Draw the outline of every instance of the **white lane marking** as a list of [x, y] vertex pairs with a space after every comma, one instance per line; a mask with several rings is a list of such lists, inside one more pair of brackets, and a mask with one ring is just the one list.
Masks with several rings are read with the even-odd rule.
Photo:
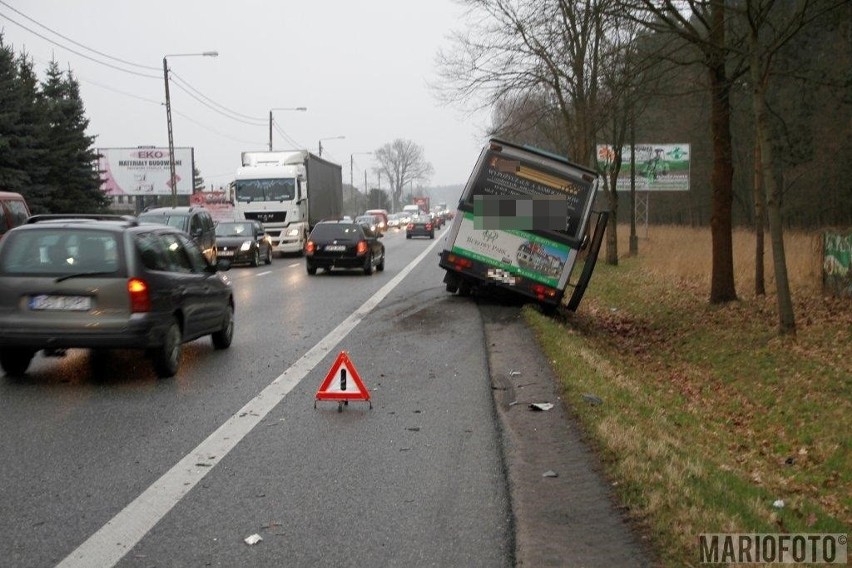
[[288, 268], [298, 267], [302, 265], [301, 263], [295, 263], [288, 265]]
[[111, 567], [117, 563], [259, 423], [263, 420], [272, 409], [386, 297], [440, 241], [436, 240], [401, 271], [327, 335], [250, 401], [134, 500], [58, 564], [56, 568], [88, 568], [92, 566]]
[[260, 272], [255, 274], [257, 277], [267, 275], [272, 273], [272, 271], [268, 270], [266, 271]]

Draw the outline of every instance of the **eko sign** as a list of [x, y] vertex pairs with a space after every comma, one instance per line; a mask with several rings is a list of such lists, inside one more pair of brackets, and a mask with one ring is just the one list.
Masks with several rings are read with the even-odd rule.
[[[97, 150], [99, 154], [98, 167], [103, 180], [102, 189], [107, 195], [171, 195], [169, 152], [168, 148], [110, 148]], [[190, 195], [193, 190], [193, 148], [175, 148], [175, 171], [177, 194]]]

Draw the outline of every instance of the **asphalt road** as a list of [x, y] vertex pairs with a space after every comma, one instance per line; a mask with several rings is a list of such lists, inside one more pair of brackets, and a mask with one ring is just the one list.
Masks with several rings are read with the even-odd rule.
[[[229, 273], [236, 291], [237, 332], [230, 350], [215, 352], [206, 337], [185, 346], [180, 375], [170, 380], [156, 380], [148, 361], [133, 351], [113, 353], [101, 374], [92, 372], [87, 351], [72, 351], [63, 359], [36, 358], [25, 380], [0, 379], [0, 488], [0, 564], [7, 566], [440, 566], [595, 565], [595, 548], [574, 563], [557, 535], [555, 551], [528, 540], [535, 509], [522, 504], [541, 491], [522, 493], [511, 473], [516, 452], [503, 450], [508, 441], [517, 449], [522, 439], [508, 440], [504, 413], [493, 399], [493, 358], [486, 335], [516, 307], [486, 308], [444, 292], [433, 240], [406, 240], [401, 232], [384, 238], [388, 253], [385, 271], [368, 277], [357, 271], [307, 276], [300, 258], [277, 258], [270, 267], [234, 268]], [[372, 405], [353, 401], [340, 412], [335, 402], [315, 402], [315, 393], [338, 354], [345, 349], [371, 395]], [[588, 507], [603, 509], [613, 537], [633, 546], [601, 483], [601, 492]], [[641, 549], [626, 548], [626, 558], [641, 558]], [[247, 545], [244, 538], [257, 534], [263, 541]]]

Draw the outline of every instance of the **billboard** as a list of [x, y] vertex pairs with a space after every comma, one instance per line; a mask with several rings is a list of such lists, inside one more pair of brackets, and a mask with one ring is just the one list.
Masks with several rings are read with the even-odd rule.
[[[99, 154], [98, 165], [102, 180], [102, 190], [108, 195], [114, 196], [121, 195], [171, 195], [169, 156], [169, 148], [138, 147], [136, 148], [103, 148], [96, 150]], [[193, 190], [193, 148], [174, 148], [177, 194], [190, 195]]]
[[[689, 191], [690, 155], [690, 144], [637, 144], [635, 153], [636, 167], [635, 186], [637, 191]], [[630, 145], [624, 145], [621, 154], [621, 164], [616, 189], [620, 191], [630, 191]], [[610, 145], [597, 145], [598, 170], [605, 173], [614, 159], [614, 151]]]

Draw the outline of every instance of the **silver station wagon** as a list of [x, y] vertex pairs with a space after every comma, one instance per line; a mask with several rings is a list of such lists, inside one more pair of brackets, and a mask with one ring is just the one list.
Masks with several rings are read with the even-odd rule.
[[230, 347], [234, 331], [234, 298], [229, 280], [222, 272], [231, 266], [227, 259], [211, 264], [194, 241], [179, 229], [162, 225], [139, 224], [135, 218], [106, 215], [35, 215], [26, 224], [9, 231], [0, 244], [0, 365], [7, 375], [15, 377], [25, 374], [35, 354], [42, 349], [46, 355], [61, 355], [69, 348], [111, 349], [144, 349], [151, 359], [158, 377], [170, 377], [178, 372], [182, 343], [210, 334], [215, 349]]

